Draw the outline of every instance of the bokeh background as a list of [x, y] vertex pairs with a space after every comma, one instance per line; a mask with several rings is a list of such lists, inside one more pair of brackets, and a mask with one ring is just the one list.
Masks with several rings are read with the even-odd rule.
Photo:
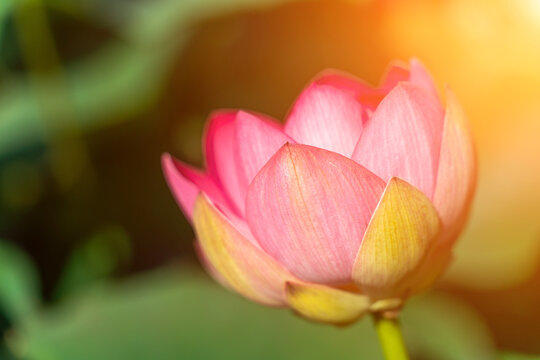
[[193, 233], [170, 195], [160, 169], [160, 154], [166, 151], [195, 165], [202, 165], [200, 141], [207, 115], [216, 108], [244, 108], [283, 119], [298, 92], [323, 68], [341, 69], [376, 84], [390, 60], [418, 57], [432, 73], [441, 90], [448, 83], [463, 104], [475, 134], [480, 167], [478, 190], [470, 223], [455, 252], [455, 261], [435, 290], [412, 301], [403, 315], [404, 331], [414, 359], [540, 359], [540, 0], [371, 0], [358, 1], [217, 0], [0, 0], [0, 359], [76, 360], [86, 359], [382, 359], [369, 318], [345, 329], [309, 323], [286, 311], [255, 306], [213, 283], [202, 271], [192, 248]]

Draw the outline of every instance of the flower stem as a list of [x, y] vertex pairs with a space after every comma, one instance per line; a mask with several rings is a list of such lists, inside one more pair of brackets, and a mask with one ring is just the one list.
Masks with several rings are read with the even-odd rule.
[[383, 352], [386, 360], [409, 360], [409, 356], [403, 339], [398, 319], [395, 317], [389, 317], [382, 314], [374, 314], [374, 323]]

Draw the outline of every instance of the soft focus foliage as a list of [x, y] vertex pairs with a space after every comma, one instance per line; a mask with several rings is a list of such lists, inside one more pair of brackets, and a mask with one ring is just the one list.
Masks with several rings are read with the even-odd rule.
[[[17, 355], [38, 360], [44, 359], [157, 359], [185, 358], [194, 359], [281, 359], [299, 358], [322, 359], [337, 356], [341, 359], [357, 359], [359, 354], [370, 359], [381, 359], [381, 354], [369, 320], [347, 329], [339, 329], [311, 324], [289, 313], [261, 307], [224, 292], [199, 273], [175, 266], [146, 274], [118, 284], [102, 282], [67, 297], [55, 308], [14, 318], [15, 330], [7, 335], [9, 344]], [[469, 358], [490, 360], [493, 356], [489, 336], [477, 317], [467, 306], [449, 298], [436, 296], [417, 299], [404, 314], [407, 324], [405, 332], [411, 343], [413, 353], [448, 360]], [[20, 261], [19, 270], [26, 269], [12, 282], [19, 287], [27, 287], [33, 281], [31, 277], [23, 276], [33, 266], [26, 261]], [[0, 255], [22, 256], [16, 250], [1, 246]], [[439, 315], [440, 311], [452, 311], [452, 319], [445, 319]], [[427, 331], [431, 334], [427, 342], [424, 335]], [[0, 297], [10, 293], [1, 291]]]
[[8, 319], [19, 319], [32, 314], [36, 309], [38, 298], [37, 275], [33, 266], [24, 254], [8, 243], [1, 241], [0, 244], [0, 305], [3, 312]]
[[[461, 323], [441, 336], [417, 336], [424, 358], [434, 357], [432, 350], [456, 351], [442, 359], [493, 358], [492, 341], [507, 359], [534, 359], [514, 352], [540, 353], [539, 189], [540, 148], [537, 139], [539, 113], [540, 11], [536, 0], [289, 1], [223, 0], [10, 0], [0, 2], [0, 236], [7, 241], [0, 252], [0, 358], [14, 358], [9, 349], [50, 352], [38, 358], [53, 359], [95, 351], [105, 355], [130, 353], [130, 347], [162, 354], [182, 354], [178, 344], [184, 344], [196, 358], [213, 358], [217, 351], [248, 359], [261, 347], [273, 358], [289, 358], [288, 353], [324, 358], [354, 356], [375, 357], [378, 352], [367, 321], [343, 332], [302, 322], [287, 314], [256, 307], [199, 278], [167, 270], [143, 274], [174, 260], [188, 268], [195, 267], [191, 229], [179, 217], [160, 173], [159, 156], [165, 150], [201, 166], [200, 137], [206, 116], [214, 108], [245, 107], [283, 118], [292, 100], [313, 75], [324, 68], [339, 68], [375, 83], [390, 59], [418, 57], [426, 64], [439, 84], [446, 79], [464, 106], [477, 140], [480, 168], [478, 194], [469, 227], [459, 244], [444, 290], [474, 309], [461, 312], [445, 300], [434, 307], [422, 303], [427, 319], [405, 314], [408, 326], [427, 326], [423, 334], [435, 333], [433, 321], [442, 320]], [[192, 313], [210, 316], [193, 318], [181, 303], [196, 307], [205, 295], [204, 308]], [[123, 332], [101, 319], [117, 315], [124, 318], [113, 321]], [[126, 286], [108, 284], [112, 279], [131, 278]], [[216, 346], [210, 348], [202, 334], [213, 337]], [[27, 3], [35, 7], [33, 14], [23, 11]], [[186, 328], [177, 320], [190, 319]], [[189, 284], [186, 296], [180, 284]], [[232, 317], [219, 320], [227, 310]], [[239, 347], [240, 334], [247, 347]], [[111, 334], [122, 334], [115, 343]], [[412, 346], [414, 336], [406, 329]]]

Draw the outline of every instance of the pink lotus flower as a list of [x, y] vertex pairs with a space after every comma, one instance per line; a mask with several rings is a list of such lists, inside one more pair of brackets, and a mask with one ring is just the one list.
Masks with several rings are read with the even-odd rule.
[[196, 245], [207, 270], [222, 284], [255, 301], [271, 306], [288, 306], [309, 319], [331, 323], [350, 323], [366, 312], [398, 309], [406, 298], [430, 286], [447, 266], [454, 241], [464, 225], [475, 185], [475, 169], [474, 153], [467, 123], [452, 93], [447, 90], [447, 106], [444, 110], [432, 80], [418, 61], [412, 59], [409, 70], [400, 65], [392, 65], [380, 87], [373, 87], [351, 77], [335, 73], [325, 73], [316, 78], [300, 95], [283, 125], [265, 116], [245, 111], [223, 111], [211, 115], [205, 138], [206, 172], [200, 172], [164, 154], [162, 162], [168, 184], [186, 216], [193, 224], [198, 240]]

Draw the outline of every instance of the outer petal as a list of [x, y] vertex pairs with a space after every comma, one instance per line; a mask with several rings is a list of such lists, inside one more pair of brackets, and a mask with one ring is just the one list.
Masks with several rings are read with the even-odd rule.
[[174, 196], [187, 218], [191, 221], [193, 208], [197, 194], [202, 191], [208, 195], [215, 203], [228, 208], [228, 203], [222, 191], [213, 179], [207, 175], [200, 172], [174, 159], [170, 154], [166, 153], [162, 155], [162, 166], [166, 180]]
[[285, 132], [297, 142], [330, 150], [341, 154], [350, 157], [363, 129], [363, 107], [357, 99], [357, 85], [354, 80], [335, 74], [329, 74], [314, 81], [308, 88], [303, 91], [290, 112], [285, 127]]
[[235, 290], [231, 286], [227, 280], [213, 265], [208, 259], [206, 255], [202, 249], [198, 241], [194, 241], [194, 248], [197, 255], [202, 266], [211, 277], [221, 285], [226, 288], [230, 290]]
[[240, 111], [237, 115], [235, 124], [236, 132], [236, 146], [243, 170], [243, 174], [246, 178], [246, 184], [250, 183], [257, 173], [276, 152], [287, 142], [293, 143], [294, 141], [281, 130], [277, 122], [273, 122], [270, 120], [266, 120], [261, 117], [246, 112]]
[[441, 238], [437, 239], [437, 243], [432, 246], [429, 252], [425, 257], [419, 267], [402, 281], [400, 283], [402, 289], [406, 289], [407, 294], [413, 295], [430, 288], [435, 282], [444, 272], [450, 263], [453, 257], [451, 245], [443, 243], [440, 239], [445, 235], [441, 234]]
[[378, 107], [366, 127], [352, 157], [355, 161], [369, 169], [386, 181], [395, 176], [402, 178], [421, 190], [431, 199], [433, 194], [437, 173], [443, 121], [443, 113], [438, 101], [419, 87], [409, 83], [400, 83], [391, 91]]
[[240, 170], [239, 166], [240, 160], [236, 151], [236, 146], [235, 121], [238, 111], [225, 111], [212, 114], [206, 131], [205, 144], [205, 150], [207, 166], [209, 175], [215, 178], [224, 190], [228, 198], [234, 206], [238, 213], [243, 213], [245, 198], [245, 193], [247, 186]]
[[350, 281], [350, 274], [355, 256], [366, 227], [384, 188], [384, 183], [378, 177], [349, 159], [335, 153], [305, 145], [293, 145], [287, 144], [278, 152], [258, 174], [249, 188], [246, 205], [246, 217], [250, 228], [262, 248], [297, 276], [305, 280], [323, 283], [340, 283]]
[[204, 259], [210, 264], [209, 268], [213, 271], [219, 273], [216, 277], [247, 298], [268, 305], [284, 305], [284, 285], [286, 281], [295, 281], [294, 277], [274, 260], [236, 229], [205, 196], [201, 194], [197, 197], [193, 214], [193, 221], [200, 248], [204, 255]]
[[246, 190], [255, 175], [275, 152], [287, 141], [293, 142], [280, 128], [279, 124], [261, 115], [250, 113], [243, 111], [217, 113], [211, 119], [206, 138], [206, 151], [208, 168], [222, 186], [239, 214], [244, 214]]
[[448, 88], [447, 93], [447, 108], [439, 164], [437, 184], [434, 196], [434, 204], [438, 211], [445, 226], [450, 227], [448, 241], [453, 241], [463, 226], [468, 213], [474, 192], [476, 181], [476, 161], [474, 148], [468, 124], [465, 116], [453, 93]]
[[441, 228], [440, 222], [435, 209], [427, 197], [418, 190], [404, 181], [397, 178], [391, 179], [366, 231], [355, 262], [352, 274], [352, 278], [361, 288], [363, 292], [371, 296], [384, 298], [407, 295], [407, 289], [400, 288], [402, 280], [417, 270], [425, 257], [436, 242]]
[[363, 295], [349, 292], [326, 286], [319, 285], [288, 282], [286, 285], [286, 296], [288, 304], [299, 314], [311, 320], [327, 323], [331, 323], [339, 325], [343, 325], [351, 323], [355, 321], [369, 310], [370, 302], [368, 297]]

